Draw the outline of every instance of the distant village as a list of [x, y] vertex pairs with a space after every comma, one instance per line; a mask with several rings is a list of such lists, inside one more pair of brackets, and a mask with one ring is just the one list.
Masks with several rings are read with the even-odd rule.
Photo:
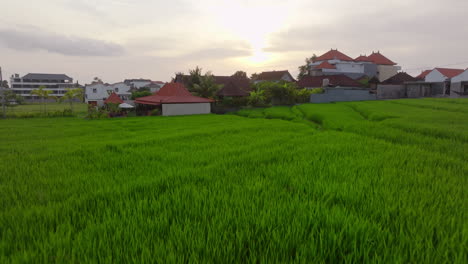
[[[82, 89], [84, 102], [91, 107], [98, 108], [111, 104], [115, 104], [127, 109], [135, 108], [141, 115], [145, 115], [156, 109], [162, 115], [202, 114], [220, 111], [245, 105], [260, 106], [268, 104], [291, 104], [305, 102], [317, 103], [429, 97], [448, 97], [455, 98], [468, 96], [468, 69], [435, 68], [421, 72], [418, 76], [412, 76], [405, 72], [396, 63], [379, 52], [373, 52], [368, 56], [363, 55], [353, 58], [334, 48], [324, 54], [314, 57], [307, 61], [306, 67], [296, 79], [286, 69], [264, 72], [248, 76], [245, 72], [239, 71], [230, 76], [209, 75], [209, 79], [203, 79], [204, 75], [199, 68], [189, 74], [177, 73], [169, 83], [147, 79], [126, 79], [121, 82], [110, 84], [96, 77], [90, 84], [81, 85], [74, 82], [73, 78], [65, 74], [29, 73], [23, 76], [15, 74], [10, 77], [10, 89], [15, 95], [20, 96], [27, 102], [37, 102], [39, 98], [33, 91], [41, 87], [50, 91], [50, 95], [56, 98], [64, 96], [70, 88]], [[292, 87], [298, 91], [302, 99], [291, 99], [291, 92], [275, 93], [275, 88], [267, 88], [268, 85], [272, 87], [276, 85], [285, 89]], [[267, 102], [263, 98], [269, 94], [274, 98]], [[262, 94], [261, 89], [270, 89], [267, 95]], [[210, 94], [210, 87], [217, 87]]]

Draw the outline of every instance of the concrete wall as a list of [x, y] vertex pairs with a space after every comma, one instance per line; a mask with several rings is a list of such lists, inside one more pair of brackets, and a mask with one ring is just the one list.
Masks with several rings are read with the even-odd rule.
[[443, 95], [444, 93], [444, 83], [408, 83], [404, 85], [377, 85], [377, 99], [390, 99], [409, 98], [432, 97], [430, 96]]
[[377, 98], [380, 99], [397, 99], [406, 97], [405, 86], [403, 85], [378, 85], [377, 88]]
[[384, 65], [378, 65], [377, 70], [378, 68], [379, 75], [378, 73], [378, 78], [381, 82], [390, 78], [396, 75], [401, 68], [400, 66]]
[[165, 116], [184, 115], [205, 114], [209, 114], [211, 111], [211, 107], [210, 103], [192, 103], [190, 104], [163, 104], [162, 107], [162, 115]]
[[360, 101], [375, 100], [377, 99], [375, 94], [371, 94], [368, 89], [350, 88], [329, 88], [325, 89], [325, 93], [321, 94], [312, 94], [310, 98], [310, 103], [325, 103], [332, 102], [353, 101]]

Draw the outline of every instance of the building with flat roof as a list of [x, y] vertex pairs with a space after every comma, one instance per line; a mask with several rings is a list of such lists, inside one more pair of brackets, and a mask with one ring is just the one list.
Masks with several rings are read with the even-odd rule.
[[74, 83], [73, 84], [73, 79], [65, 74], [55, 74], [33, 73], [29, 73], [22, 77], [18, 74], [12, 75], [10, 81], [10, 87], [14, 93], [23, 97], [27, 100], [31, 100], [40, 99], [36, 96], [31, 94], [32, 90], [39, 89], [39, 87], [44, 86], [46, 90], [51, 90], [52, 92], [49, 96], [62, 97], [66, 93], [68, 88], [76, 87]]

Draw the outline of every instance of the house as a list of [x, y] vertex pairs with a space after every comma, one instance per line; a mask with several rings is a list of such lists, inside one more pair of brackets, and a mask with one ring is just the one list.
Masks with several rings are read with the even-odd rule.
[[98, 106], [100, 107], [104, 105], [104, 101], [113, 93], [119, 96], [123, 101], [127, 101], [131, 99], [131, 86], [123, 82], [116, 83], [110, 84], [99, 82], [93, 82], [92, 84], [86, 85], [85, 90], [85, 102], [92, 105]]
[[339, 75], [333, 75], [311, 76], [305, 76], [297, 82], [298, 87], [303, 88], [310, 89], [324, 87], [362, 87], [362, 84], [355, 80], [343, 74]]
[[143, 79], [139, 78], [141, 79], [125, 79], [124, 82], [126, 84], [129, 86], [132, 86], [138, 89], [143, 87], [147, 87], [153, 82], [149, 79]]
[[407, 82], [415, 82], [419, 80], [414, 77], [413, 77], [405, 72], [399, 72], [399, 73], [389, 78], [381, 83], [381, 84], [386, 85], [402, 85], [406, 83]]
[[45, 90], [49, 90], [53, 92], [50, 95], [58, 98], [63, 97], [66, 92], [68, 88], [76, 87], [76, 84], [73, 83], [73, 78], [72, 78], [65, 74], [55, 74], [33, 73], [28, 73], [22, 77], [18, 74], [12, 75], [10, 80], [11, 90], [16, 94], [22, 96], [25, 100], [29, 101], [33, 101], [39, 99], [37, 96], [31, 94], [32, 91], [42, 86], [45, 86]]
[[113, 93], [104, 101], [104, 104], [121, 104], [125, 102], [114, 92], [111, 92]]
[[402, 68], [379, 52], [373, 52], [370, 56], [361, 55], [354, 59], [336, 49], [331, 49], [331, 50], [316, 58], [313, 62], [309, 64], [309, 75], [313, 76], [330, 75], [339, 75], [337, 74], [345, 75], [353, 79], [359, 79], [364, 75], [370, 78], [375, 77], [382, 81], [396, 75], [400, 69]]
[[423, 80], [424, 81], [426, 76], [433, 70], [424, 70], [426, 71], [422, 71], [418, 76], [414, 77], [419, 80]]
[[377, 65], [377, 73], [376, 77], [381, 81], [383, 81], [395, 75], [401, 70], [401, 66], [396, 66], [397, 64], [389, 59], [383, 55], [382, 55], [379, 50], [378, 52], [374, 52], [366, 58], [370, 61], [370, 62], [376, 65]]
[[295, 80], [288, 70], [284, 70], [282, 71], [273, 71], [263, 72], [257, 75], [257, 76], [254, 81], [254, 83], [264, 82], [267, 81], [276, 82], [283, 81], [290, 82], [294, 82]]
[[435, 68], [429, 73], [424, 78], [425, 82], [430, 83], [441, 83], [443, 84], [444, 94], [446, 95], [450, 95], [451, 93], [451, 79], [463, 73], [465, 71], [462, 69], [440, 68]]
[[165, 82], [159, 81], [151, 81], [151, 83], [146, 87], [150, 89], [150, 92], [154, 93], [160, 90], [165, 84]]
[[435, 68], [426, 75], [424, 79], [427, 82], [443, 82], [450, 81], [450, 79], [464, 72], [464, 70], [462, 69], [439, 68], [438, 68]]
[[[249, 78], [245, 78], [237, 76], [219, 76], [213, 75], [214, 81], [217, 84], [222, 86], [220, 90], [217, 92], [217, 96], [222, 97], [238, 97], [249, 96], [251, 89], [251, 81]], [[177, 74], [173, 82], [184, 84], [187, 88], [188, 82], [189, 75]]]
[[249, 96], [251, 89], [251, 83], [249, 78], [240, 77], [236, 76], [214, 76], [215, 83], [223, 87], [217, 92], [217, 96], [221, 97], [242, 97]]
[[184, 115], [205, 114], [209, 114], [211, 111], [211, 104], [215, 100], [194, 96], [188, 91], [182, 83], [167, 83], [157, 92], [150, 96], [138, 98], [135, 101], [143, 111], [149, 111], [153, 109], [160, 109], [163, 116]]
[[456, 76], [451, 79], [451, 85], [450, 96], [453, 97], [468, 96], [468, 69], [467, 69], [460, 74]]

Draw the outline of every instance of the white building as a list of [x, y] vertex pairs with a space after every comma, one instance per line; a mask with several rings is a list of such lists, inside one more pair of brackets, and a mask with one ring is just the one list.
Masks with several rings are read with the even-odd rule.
[[23, 97], [27, 100], [36, 100], [40, 99], [35, 95], [32, 95], [31, 92], [36, 89], [42, 86], [45, 86], [44, 90], [49, 90], [53, 92], [49, 95], [60, 98], [66, 93], [68, 88], [72, 88], [76, 86], [75, 85], [72, 78], [64, 74], [52, 74], [34, 73], [30, 73], [22, 77], [20, 77], [18, 73], [11, 76], [10, 83], [11, 88], [14, 93]]
[[381, 82], [397, 74], [401, 67], [395, 65], [397, 64], [384, 56], [379, 52], [373, 52], [371, 55], [367, 56], [362, 55], [354, 59], [337, 50], [333, 50], [333, 49], [316, 58], [313, 62], [309, 64], [309, 73], [311, 76], [334, 75], [342, 74], [354, 79], [360, 78], [365, 75], [370, 78], [377, 77]]
[[450, 96], [453, 97], [468, 96], [468, 69], [467, 69], [460, 74], [452, 78], [451, 79], [451, 85]]
[[147, 79], [127, 79], [123, 81], [125, 82], [124, 83], [130, 86], [132, 86], [137, 89], [145, 87], [149, 87], [149, 86], [152, 82], [151, 80]]
[[86, 103], [98, 106], [103, 106], [106, 99], [114, 92], [119, 96], [122, 100], [127, 101], [131, 99], [131, 91], [130, 93], [131, 86], [123, 82], [112, 84], [105, 84], [100, 82], [96, 82], [89, 85], [86, 85], [85, 90], [85, 101]]
[[425, 76], [425, 82], [443, 82], [450, 81], [450, 79], [464, 72], [464, 70], [462, 69], [458, 69], [438, 68], [434, 68], [430, 73]]

